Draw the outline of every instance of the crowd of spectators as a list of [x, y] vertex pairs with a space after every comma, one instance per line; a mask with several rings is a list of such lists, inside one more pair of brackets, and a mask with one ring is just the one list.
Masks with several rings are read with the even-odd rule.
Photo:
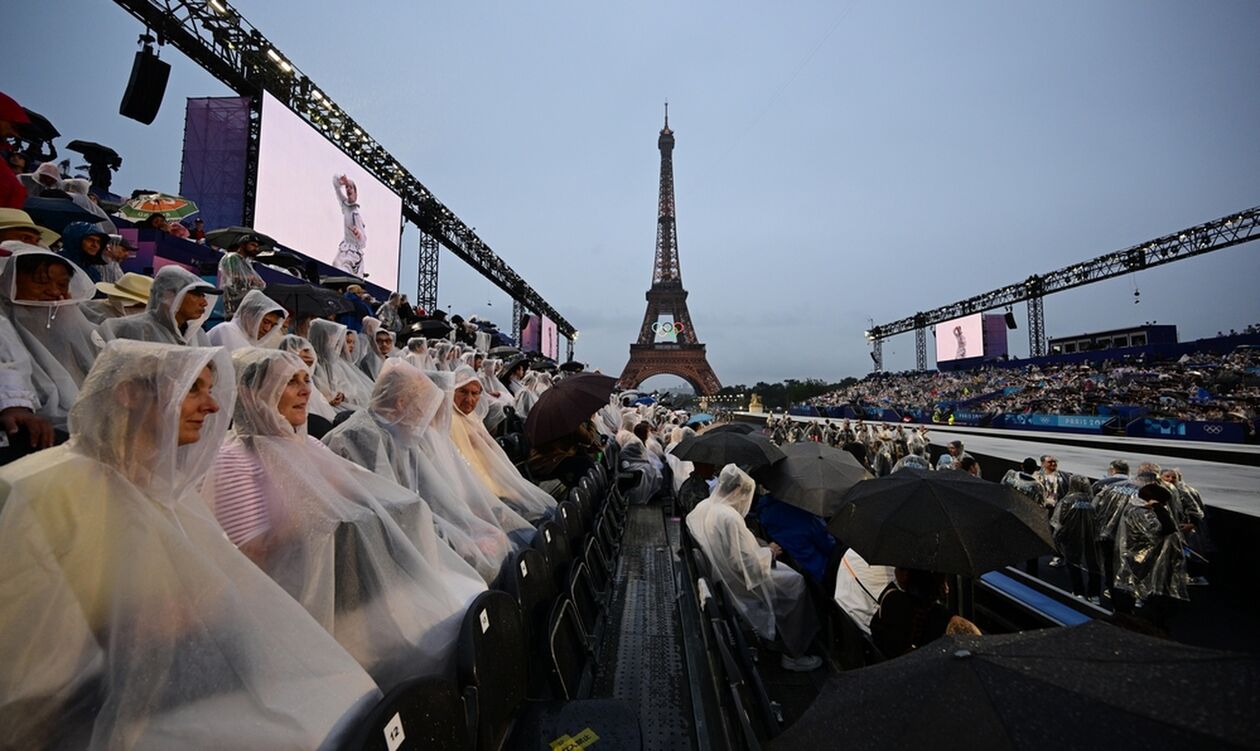
[[968, 371], [873, 374], [854, 385], [810, 399], [809, 404], [819, 407], [865, 405], [904, 411], [916, 410], [941, 415], [959, 409], [990, 414], [1013, 413], [1044, 413], [1068, 415], [1095, 415], [1103, 408], [1122, 406], [1141, 407], [1149, 416], [1198, 421], [1233, 421], [1254, 423], [1260, 411], [1260, 349], [1245, 346], [1223, 355], [1201, 352], [1163, 361], [1124, 358], [1098, 364], [1072, 363], [1014, 368], [987, 367]]
[[[557, 503], [594, 465], [619, 426], [606, 416], [533, 448], [520, 439], [525, 419], [556, 382], [579, 370], [507, 346], [487, 322], [415, 310], [399, 293], [377, 302], [359, 285], [346, 286], [347, 313], [303, 317], [268, 296], [254, 267], [261, 238], [247, 232], [223, 252], [218, 277], [202, 276], [179, 263], [103, 276], [115, 235], [109, 214], [53, 231], [26, 214], [25, 177], [33, 177], [46, 199], [69, 178], [48, 162], [18, 176], [27, 160], [14, 158], [0, 173], [0, 504], [0, 583], [0, 746], [18, 748], [313, 748], [337, 745], [354, 719], [392, 689], [420, 677], [453, 677], [457, 633], [469, 603], [497, 580], [509, 556], [532, 546], [539, 526], [557, 517]], [[141, 225], [197, 241], [209, 234], [154, 214]], [[11, 99], [0, 94], [0, 138], [9, 139], [25, 114]], [[211, 312], [226, 291], [232, 299], [213, 327]]]

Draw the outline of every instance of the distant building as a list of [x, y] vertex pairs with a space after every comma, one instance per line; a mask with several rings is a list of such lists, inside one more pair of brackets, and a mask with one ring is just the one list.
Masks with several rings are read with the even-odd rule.
[[1147, 346], [1153, 344], [1174, 344], [1178, 342], [1177, 327], [1173, 325], [1157, 325], [1151, 324], [1107, 331], [1052, 338], [1049, 339], [1049, 354], [1053, 355]]

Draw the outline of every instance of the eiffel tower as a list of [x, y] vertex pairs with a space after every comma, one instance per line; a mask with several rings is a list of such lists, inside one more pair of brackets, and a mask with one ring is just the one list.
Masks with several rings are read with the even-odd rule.
[[[675, 375], [685, 379], [699, 395], [715, 394], [722, 386], [707, 360], [706, 348], [697, 338], [686, 303], [688, 294], [682, 285], [677, 243], [672, 156], [675, 140], [668, 123], [668, 106], [666, 102], [664, 128], [659, 132], [658, 145], [661, 155], [658, 222], [652, 285], [646, 294], [647, 307], [637, 342], [630, 345], [630, 358], [621, 375], [619, 385], [623, 388], [635, 388], [649, 377], [661, 374]], [[671, 335], [668, 326], [660, 326], [662, 315], [670, 316], [675, 326]]]

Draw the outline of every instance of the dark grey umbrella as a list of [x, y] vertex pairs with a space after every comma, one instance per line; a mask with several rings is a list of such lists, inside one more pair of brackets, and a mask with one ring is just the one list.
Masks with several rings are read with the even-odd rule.
[[727, 423], [711, 427], [706, 430], [706, 433], [727, 432], [731, 432], [743, 434], [753, 434], [757, 432], [757, 428], [747, 423], [738, 422], [740, 423]]
[[543, 392], [530, 410], [524, 426], [525, 436], [531, 445], [538, 446], [572, 433], [583, 423], [609, 402], [609, 398], [615, 387], [616, 379], [606, 375], [582, 373], [565, 378]]
[[238, 226], [233, 226], [213, 230], [207, 233], [205, 237], [207, 244], [224, 250], [240, 243], [253, 239], [261, 246], [272, 247], [276, 246], [276, 241], [272, 238], [251, 228]]
[[773, 749], [842, 748], [851, 751], [898, 748], [973, 749], [1139, 749], [1257, 748], [1260, 741], [1260, 658], [1194, 647], [1135, 634], [1096, 620], [1071, 628], [1054, 628], [1007, 635], [944, 637], [897, 659], [832, 677], [807, 712], [771, 744]]
[[720, 467], [732, 463], [747, 469], [753, 469], [773, 464], [783, 459], [785, 454], [761, 435], [747, 435], [730, 431], [708, 432], [682, 441], [673, 452], [679, 460], [710, 464]]
[[70, 224], [76, 222], [98, 223], [101, 218], [81, 208], [70, 199], [42, 197], [28, 197], [22, 207], [36, 224], [60, 234]]
[[832, 534], [858, 552], [867, 562], [945, 573], [974, 576], [1054, 551], [1051, 533], [1044, 510], [1030, 498], [1007, 486], [982, 480], [960, 471], [934, 472], [907, 468], [884, 477], [859, 483], [846, 493], [828, 528]]
[[795, 443], [782, 447], [785, 458], [760, 474], [760, 479], [775, 498], [821, 517], [830, 518], [840, 506], [844, 495], [849, 489], [871, 476], [866, 469], [848, 452], [815, 442], [808, 441]]
[[273, 283], [266, 286], [264, 292], [268, 297], [284, 307], [293, 317], [314, 316], [322, 318], [331, 315], [336, 315], [353, 310], [353, 305], [336, 291], [309, 284], [281, 284]]

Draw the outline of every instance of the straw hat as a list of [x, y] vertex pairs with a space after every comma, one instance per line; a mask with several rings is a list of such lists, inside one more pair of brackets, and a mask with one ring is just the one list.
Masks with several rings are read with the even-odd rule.
[[22, 210], [13, 208], [0, 208], [0, 230], [16, 228], [28, 228], [37, 231], [41, 237], [41, 244], [47, 249], [60, 238], [59, 234], [36, 224], [31, 218], [28, 213]]
[[148, 303], [154, 278], [140, 274], [128, 272], [123, 275], [116, 284], [107, 282], [97, 282], [95, 286], [101, 292], [111, 297], [144, 304]]

